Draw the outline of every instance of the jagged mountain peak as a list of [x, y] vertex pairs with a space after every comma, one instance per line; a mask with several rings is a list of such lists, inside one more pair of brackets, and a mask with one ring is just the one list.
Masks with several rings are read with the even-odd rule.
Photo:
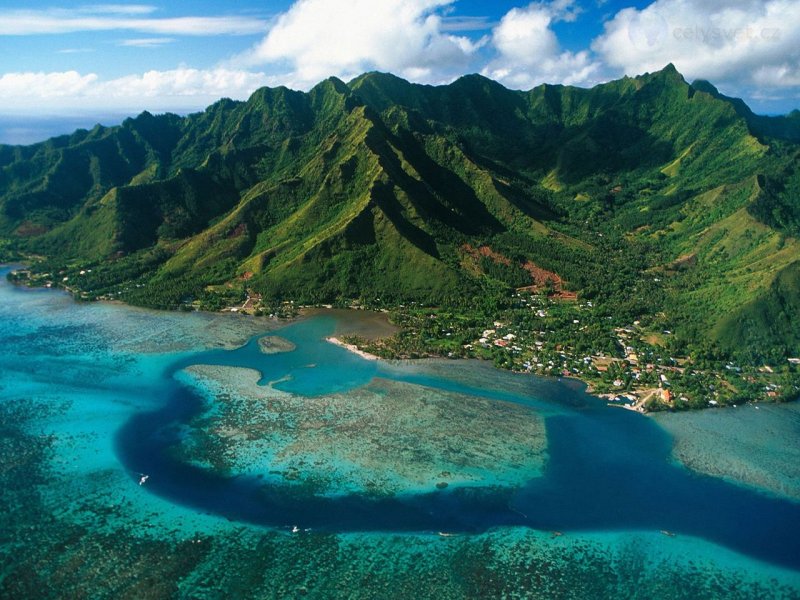
[[[446, 86], [418, 85], [388, 73], [365, 73], [346, 84], [335, 77], [324, 80], [306, 93], [284, 87], [259, 89], [245, 102], [222, 99], [204, 111], [187, 116], [142, 114], [116, 127], [74, 134], [29, 147], [0, 147], [0, 234], [16, 248], [65, 262], [90, 261], [122, 286], [126, 277], [141, 277], [140, 288], [127, 292], [129, 301], [167, 307], [219, 284], [234, 289], [245, 286], [269, 296], [321, 302], [362, 296], [437, 301], [480, 294], [485, 285], [523, 285], [530, 274], [520, 264], [554, 273], [576, 292], [617, 306], [645, 273], [688, 255], [708, 256], [690, 263], [732, 273], [758, 249], [760, 266], [746, 271], [748, 295], [728, 301], [726, 319], [755, 302], [779, 306], [770, 299], [790, 288], [800, 216], [792, 200], [798, 178], [793, 141], [799, 119], [758, 117], [702, 81], [690, 86], [671, 64], [660, 71], [588, 88], [544, 84], [527, 91], [510, 90], [480, 75], [467, 75]], [[680, 273], [668, 297], [682, 299], [661, 312], [685, 315], [703, 293], [682, 294]], [[632, 271], [619, 257], [640, 244], [647, 252]], [[708, 332], [722, 322], [721, 315], [704, 306], [702, 330]], [[706, 238], [715, 227], [732, 233], [724, 244]], [[699, 290], [718, 290], [711, 270]], [[464, 248], [485, 248], [483, 259]], [[761, 232], [747, 243], [746, 230]]]

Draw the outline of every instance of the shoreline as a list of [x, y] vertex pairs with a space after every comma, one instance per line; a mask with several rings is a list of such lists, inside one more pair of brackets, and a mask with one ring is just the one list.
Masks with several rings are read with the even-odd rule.
[[[257, 316], [244, 312], [230, 313], [226, 310], [214, 311], [195, 309], [189, 312], [212, 316], [217, 316], [229, 314], [248, 317], [267, 325], [264, 333], [272, 332], [286, 325], [322, 314], [329, 310], [335, 310], [360, 312], [364, 310], [351, 307], [335, 309], [324, 306], [300, 306], [297, 314], [290, 316]], [[605, 402], [609, 407], [620, 408], [648, 416], [664, 412], [671, 413], [684, 411], [675, 409], [653, 410], [645, 409], [644, 404], [652, 395], [653, 389], [644, 390], [647, 394], [631, 404], [613, 402], [614, 392], [598, 393], [594, 388], [592, 381], [573, 374], [565, 375], [547, 375], [535, 373], [529, 373], [539, 377], [574, 380], [584, 385], [586, 393]], [[345, 343], [336, 336], [330, 336], [325, 341], [343, 348], [367, 360], [373, 361], [382, 360], [389, 362], [405, 359], [397, 358], [383, 358], [360, 349], [357, 345]], [[180, 309], [156, 308], [134, 305], [120, 299], [110, 298], [96, 298], [88, 301], [104, 303], [146, 312], [150, 311], [160, 313], [179, 313]], [[11, 281], [12, 286], [23, 289], [47, 289], [65, 292], [76, 302], [80, 300], [75, 290], [63, 285], [55, 285], [49, 288], [41, 286], [31, 285], [16, 281]], [[741, 404], [778, 404], [800, 402], [800, 397], [777, 403], [762, 400], [752, 399]], [[733, 407], [723, 405], [718, 406], [686, 407], [690, 411], [705, 411], [710, 409], [727, 408]], [[24, 262], [0, 263], [0, 268], [13, 268], [17, 266], [26, 266]], [[419, 358], [426, 359], [447, 358], [443, 356], [430, 355]], [[511, 372], [527, 373], [529, 372], [511, 370]], [[367, 312], [378, 312], [367, 308]], [[476, 356], [475, 360], [486, 360]]]
[[346, 343], [336, 337], [333, 336], [325, 338], [325, 341], [342, 348], [357, 355], [366, 360], [372, 361], [376, 361], [380, 360], [380, 357], [364, 351], [360, 349], [355, 345]]

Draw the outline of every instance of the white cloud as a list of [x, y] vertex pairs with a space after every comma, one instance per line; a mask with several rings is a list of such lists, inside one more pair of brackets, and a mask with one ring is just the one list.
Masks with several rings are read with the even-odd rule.
[[82, 48], [66, 48], [58, 50], [57, 49], [57, 53], [62, 54], [75, 54], [90, 53], [96, 50], [93, 48], [84, 47]]
[[[0, 74], [0, 110], [13, 112], [84, 110], [167, 110], [200, 109], [223, 96], [244, 99], [260, 85], [283, 85], [306, 89], [332, 74], [346, 79], [369, 70], [390, 71], [413, 81], [443, 84], [466, 72], [478, 71], [512, 88], [528, 89], [541, 82], [588, 85], [619, 76], [654, 71], [672, 61], [689, 80], [706, 77], [726, 93], [762, 102], [761, 110], [800, 97], [800, 3], [796, 0], [657, 0], [644, 9], [626, 8], [608, 16], [603, 33], [584, 49], [565, 50], [553, 28], [556, 23], [571, 23], [580, 17], [579, 0], [540, 0], [508, 11], [499, 22], [491, 23], [484, 17], [463, 17], [454, 12], [457, 0], [298, 0], [269, 22], [244, 16], [157, 18], [157, 7], [147, 4], [97, 4], [70, 9], [0, 10], [0, 35], [44, 34], [107, 30], [125, 31], [117, 45], [156, 49], [182, 35], [263, 34], [262, 42], [212, 69], [192, 69], [187, 66], [108, 79], [95, 74], [72, 71], [45, 73], [23, 72]], [[91, 48], [67, 47], [58, 53], [90, 52]], [[491, 28], [491, 35], [481, 37], [480, 31]]]
[[594, 51], [617, 73], [635, 74], [659, 69], [671, 61], [689, 80], [704, 78], [737, 92], [751, 85], [778, 88], [800, 86], [800, 3], [795, 0], [735, 0], [724, 2], [677, 0], [658, 0], [642, 10], [631, 8], [620, 11], [605, 26], [605, 33], [592, 43]]
[[524, 8], [514, 8], [507, 13], [493, 31], [491, 41], [498, 54], [483, 70], [483, 74], [514, 88], [529, 88], [542, 82], [553, 83], [578, 84], [588, 83], [601, 66], [592, 59], [588, 51], [573, 52], [562, 49], [551, 25], [560, 20], [572, 22], [577, 17], [578, 9], [572, 0], [557, 0], [550, 3], [535, 2]]
[[173, 42], [174, 38], [135, 38], [133, 39], [126, 39], [119, 42], [119, 46], [127, 47], [150, 48], [157, 48]]
[[256, 18], [236, 16], [189, 17], [161, 18], [141, 17], [151, 11], [151, 7], [135, 5], [129, 7], [113, 5], [102, 5], [73, 10], [61, 9], [31, 10], [0, 10], [0, 35], [10, 36], [56, 34], [93, 31], [130, 30], [144, 33], [166, 35], [244, 35], [261, 33], [267, 29], [266, 22]]
[[82, 75], [74, 70], [65, 72], [39, 73], [28, 72], [22, 73], [6, 73], [0, 76], [0, 101], [6, 100], [13, 103], [15, 99], [36, 98], [48, 99], [69, 96], [83, 95], [92, 85], [96, 84], [98, 77], [94, 74]]
[[217, 99], [221, 97], [246, 98], [257, 88], [269, 84], [269, 80], [264, 74], [238, 70], [219, 69], [204, 70], [184, 68], [167, 71], [149, 71], [141, 75], [132, 75], [112, 80], [98, 87], [102, 92], [118, 98], [131, 98], [142, 97], [146, 98], [179, 97], [210, 97]]
[[800, 87], [800, 70], [797, 63], [791, 64], [786, 62], [778, 64], [761, 66], [755, 69], [752, 75], [753, 81], [758, 85], [768, 88], [795, 87]]
[[132, 15], [141, 15], [148, 14], [158, 11], [157, 7], [152, 5], [132, 4], [96, 4], [79, 7], [77, 11], [86, 13], [103, 14]]
[[222, 97], [245, 99], [257, 88], [266, 85], [275, 85], [275, 81], [263, 73], [219, 68], [205, 70], [183, 67], [167, 71], [153, 71], [106, 80], [93, 73], [83, 75], [75, 71], [7, 73], [0, 77], [0, 110], [10, 113], [22, 113], [30, 111], [60, 113], [78, 110], [125, 110], [136, 112], [143, 110], [173, 110], [202, 109]]
[[554, 16], [546, 5], [533, 4], [525, 9], [513, 9], [505, 15], [494, 31], [492, 41], [503, 57], [529, 66], [537, 63], [544, 57], [549, 57], [557, 53], [559, 49], [559, 44], [554, 33], [549, 28]]
[[284, 80], [291, 85], [306, 88], [331, 74], [346, 78], [371, 70], [385, 70], [419, 81], [433, 82], [446, 81], [463, 72], [468, 67], [471, 57], [483, 42], [446, 33], [442, 10], [452, 4], [454, 0], [332, 0], [299, 0], [279, 16], [263, 41], [247, 53], [234, 60], [247, 65], [280, 64], [285, 67]]

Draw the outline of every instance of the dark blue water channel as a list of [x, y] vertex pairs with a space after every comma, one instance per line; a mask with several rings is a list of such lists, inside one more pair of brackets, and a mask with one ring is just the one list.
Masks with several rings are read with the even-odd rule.
[[[162, 409], [133, 416], [120, 431], [115, 444], [120, 459], [132, 472], [149, 474], [148, 489], [170, 501], [235, 520], [268, 526], [297, 526], [334, 531], [425, 531], [476, 532], [500, 525], [519, 525], [545, 530], [571, 531], [660, 530], [700, 537], [766, 561], [800, 570], [800, 505], [695, 473], [670, 462], [671, 438], [650, 419], [628, 411], [611, 408], [572, 385], [530, 377], [530, 394], [514, 390], [493, 388], [494, 376], [468, 385], [456, 378], [367, 361], [321, 340], [335, 328], [333, 319], [322, 317], [294, 324], [277, 333], [297, 344], [297, 351], [267, 356], [260, 352], [256, 339], [236, 351], [207, 351], [179, 360], [168, 368], [163, 387], [164, 403]], [[170, 450], [181, 441], [182, 426], [203, 410], [204, 401], [172, 378], [174, 372], [192, 364], [225, 365], [258, 369], [263, 375], [262, 383], [281, 380], [275, 387], [295, 394], [310, 395], [344, 392], [366, 384], [376, 376], [451, 391], [535, 406], [546, 415], [549, 459], [543, 477], [531, 481], [521, 489], [473, 488], [447, 489], [425, 494], [379, 498], [365, 496], [319, 497], [300, 494], [287, 485], [271, 484], [251, 476], [229, 477], [176, 459]]]

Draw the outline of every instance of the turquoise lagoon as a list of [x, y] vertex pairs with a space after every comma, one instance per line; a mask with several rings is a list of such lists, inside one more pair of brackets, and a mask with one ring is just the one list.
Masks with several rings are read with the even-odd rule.
[[[671, 415], [666, 423], [607, 406], [574, 383], [501, 373], [481, 363], [439, 361], [405, 364], [367, 361], [323, 340], [337, 329], [337, 317], [318, 316], [287, 325], [230, 315], [158, 313], [109, 304], [78, 304], [60, 292], [16, 288], [0, 283], [0, 498], [0, 597], [154, 597], [491, 597], [800, 598], [800, 507], [795, 462], [800, 432], [796, 407], [769, 407], [726, 412], [723, 426], [707, 415]], [[275, 334], [295, 344], [293, 351], [263, 354], [257, 338]]]

